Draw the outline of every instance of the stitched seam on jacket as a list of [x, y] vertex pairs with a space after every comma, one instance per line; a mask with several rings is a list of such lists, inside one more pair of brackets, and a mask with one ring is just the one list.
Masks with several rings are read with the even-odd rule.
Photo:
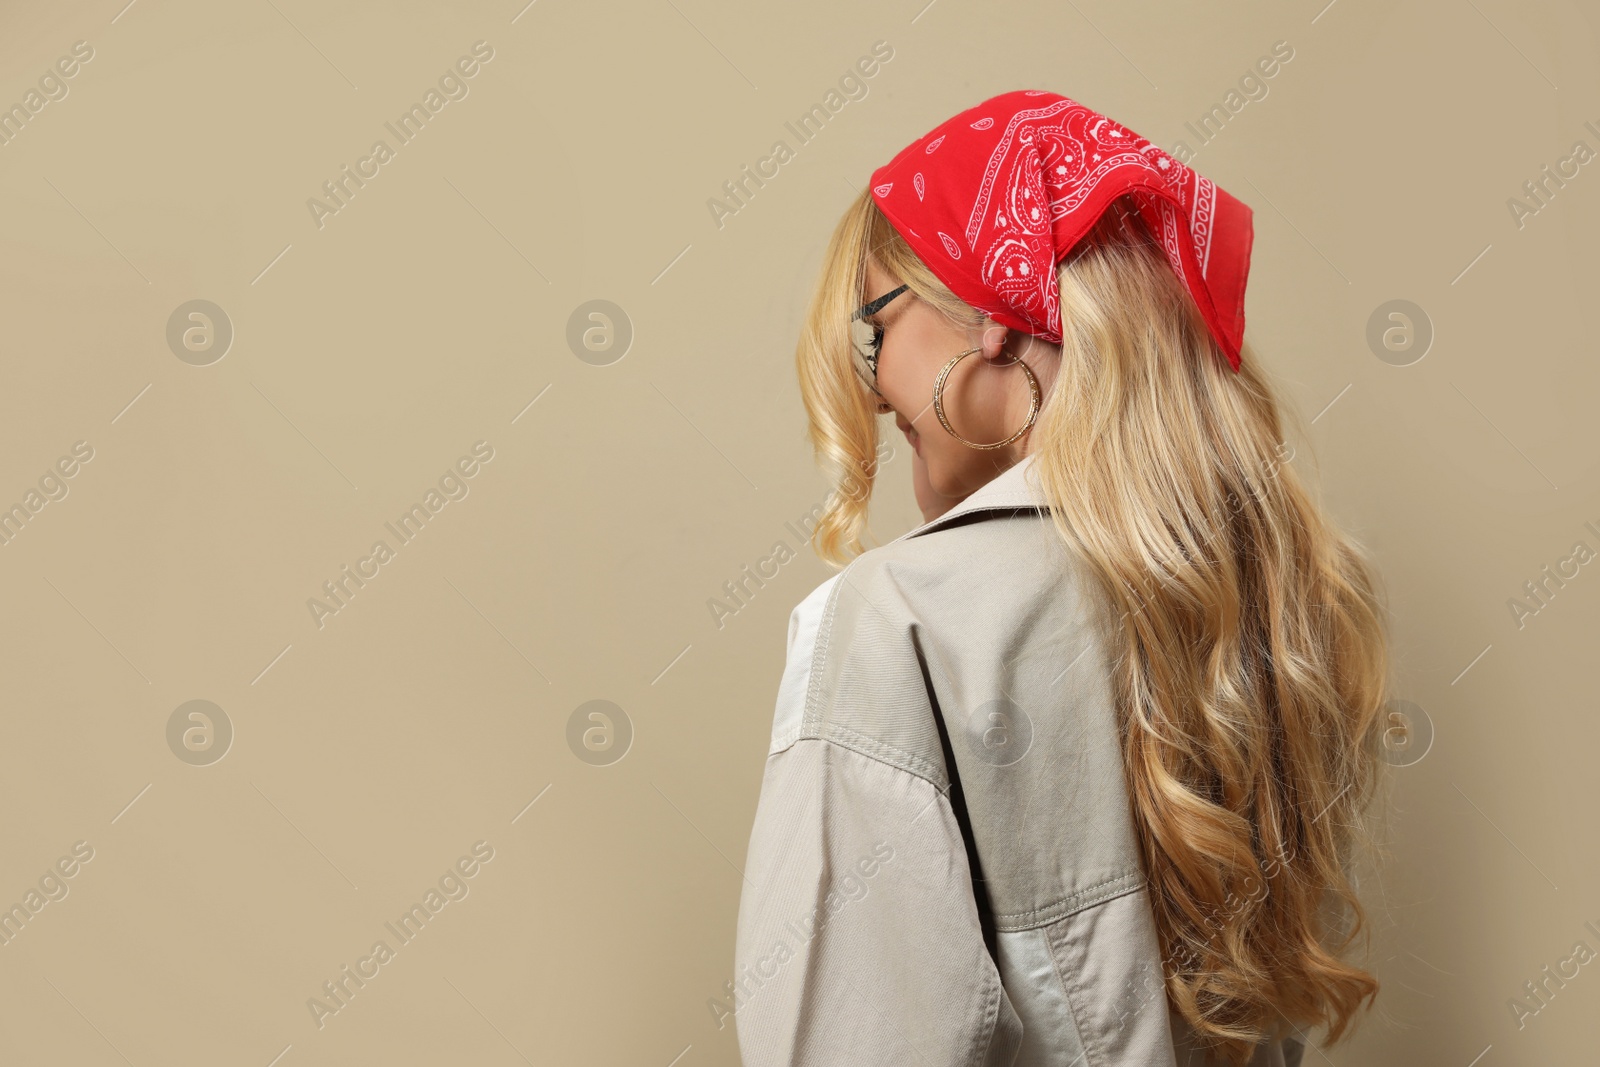
[[767, 754], [769, 758], [786, 750], [790, 747], [802, 736], [800, 730], [796, 728], [771, 743]]
[[1000, 1005], [1003, 988], [998, 978], [998, 970], [992, 972], [985, 970], [985, 985], [992, 987], [985, 999], [984, 1025], [976, 1036], [976, 1043], [969, 1062], [974, 1065], [983, 1065], [986, 1061], [989, 1050], [992, 1045], [1000, 1014]]
[[996, 916], [997, 931], [1006, 932], [1018, 932], [1047, 925], [1064, 917], [1089, 909], [1112, 899], [1137, 891], [1145, 886], [1145, 879], [1140, 872], [1128, 872], [1076, 891], [1056, 902], [1028, 911]]
[[[784, 749], [769, 754], [768, 760], [792, 747], [800, 741], [813, 740], [855, 752], [926, 782], [948, 801], [947, 788], [939, 782], [938, 768], [929, 762], [894, 746], [888, 745], [836, 723], [826, 723], [819, 729], [804, 730], [786, 744]], [[907, 764], [921, 765], [922, 769]]]
[[[799, 736], [805, 736], [809, 727], [813, 726], [820, 718], [817, 707], [820, 702], [819, 683], [823, 675], [830, 643], [841, 581], [835, 583], [829, 591], [819, 623], [813, 649]], [[854, 565], [853, 563], [840, 572], [840, 577]]]
[[1037, 930], [1039, 936], [1044, 942], [1046, 952], [1061, 989], [1063, 998], [1071, 1012], [1072, 1022], [1082, 1053], [1081, 1058], [1092, 1067], [1090, 1059], [1090, 1044], [1076, 1000], [1073, 995], [1066, 977], [1062, 972], [1056, 949], [1047, 932], [1042, 927]]

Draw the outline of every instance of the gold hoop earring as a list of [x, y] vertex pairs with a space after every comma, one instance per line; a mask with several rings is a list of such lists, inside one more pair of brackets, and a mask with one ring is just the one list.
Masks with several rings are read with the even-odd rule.
[[983, 450], [997, 449], [1013, 443], [1029, 430], [1035, 421], [1041, 405], [1041, 391], [1037, 378], [1024, 361], [1014, 356], [1010, 363], [995, 365], [999, 366], [1020, 365], [1028, 380], [1032, 398], [1027, 420], [1021, 428], [1005, 440], [987, 444], [968, 441], [955, 432], [945, 414], [942, 395], [948, 376], [957, 363], [970, 354], [981, 351], [981, 348], [973, 348], [956, 355], [942, 369], [936, 381], [933, 392], [933, 406], [937, 417], [944, 429], [959, 442], [971, 448]]

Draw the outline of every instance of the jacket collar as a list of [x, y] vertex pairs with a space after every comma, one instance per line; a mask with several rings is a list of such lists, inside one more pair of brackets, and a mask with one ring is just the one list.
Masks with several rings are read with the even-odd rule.
[[965, 516], [978, 512], [1031, 508], [1048, 509], [1048, 502], [1038, 485], [1034, 470], [1035, 453], [1028, 453], [1017, 463], [986, 483], [949, 511], [895, 539], [900, 540], [917, 536], [943, 527]]

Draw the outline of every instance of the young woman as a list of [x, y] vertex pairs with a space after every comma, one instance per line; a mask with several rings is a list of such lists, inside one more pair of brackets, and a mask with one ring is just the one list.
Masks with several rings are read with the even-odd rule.
[[1345, 957], [1364, 925], [1351, 868], [1375, 780], [1388, 667], [1378, 590], [1359, 547], [1324, 518], [1295, 475], [1273, 392], [1241, 335], [1252, 226], [1250, 209], [1143, 138], [1064, 96], [1025, 90], [1001, 95], [947, 120], [882, 166], [833, 232], [797, 355], [812, 442], [841, 487], [871, 486], [882, 414], [890, 414], [914, 451], [919, 506], [929, 521], [889, 544], [863, 551], [867, 492], [835, 492], [814, 533], [818, 554], [845, 567], [795, 608], [739, 913], [736, 970], [726, 1001], [746, 1064], [1298, 1065], [1310, 1040], [1337, 1041], [1376, 994], [1375, 978]]

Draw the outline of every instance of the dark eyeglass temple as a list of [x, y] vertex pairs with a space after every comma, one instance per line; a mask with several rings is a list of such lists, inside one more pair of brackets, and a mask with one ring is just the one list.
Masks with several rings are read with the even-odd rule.
[[893, 299], [908, 289], [908, 283], [903, 285], [859, 308], [852, 316], [852, 321], [874, 314], [885, 306]]

